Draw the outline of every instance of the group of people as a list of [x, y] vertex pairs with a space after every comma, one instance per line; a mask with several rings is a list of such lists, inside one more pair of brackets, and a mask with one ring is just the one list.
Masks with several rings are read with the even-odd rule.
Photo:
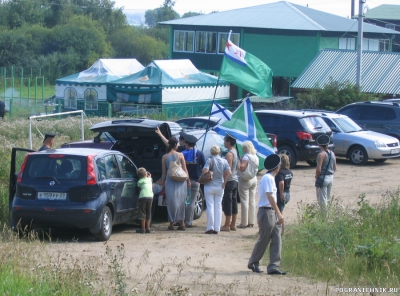
[[[180, 133], [179, 142], [174, 136], [167, 140], [157, 127], [156, 132], [167, 146], [167, 152], [162, 158], [162, 178], [155, 183], [165, 188], [169, 225], [167, 230], [186, 230], [186, 227], [197, 227], [193, 223], [195, 203], [200, 187], [199, 179], [202, 173], [214, 172], [212, 180], [204, 185], [204, 192], [207, 209], [207, 219], [206, 234], [216, 234], [220, 231], [235, 231], [239, 228], [253, 227], [255, 223], [255, 205], [257, 190], [257, 179], [256, 175], [259, 165], [259, 160], [251, 140], [243, 142], [242, 147], [244, 155], [240, 156], [236, 147], [236, 139], [231, 135], [227, 133], [224, 139], [224, 145], [228, 151], [224, 158], [221, 157], [220, 147], [215, 145], [210, 148], [211, 157], [206, 160], [203, 152], [195, 148], [197, 138], [184, 132]], [[273, 275], [285, 275], [286, 272], [279, 270], [281, 257], [282, 241], [281, 237], [284, 224], [283, 212], [285, 205], [290, 199], [290, 187], [293, 174], [290, 168], [290, 160], [287, 155], [270, 154], [264, 161], [264, 167], [268, 172], [261, 178], [258, 188], [258, 207], [257, 220], [259, 228], [259, 237], [254, 247], [248, 263], [248, 268], [254, 272], [259, 273], [263, 272], [258, 265], [263, 257], [268, 245], [270, 245], [270, 260], [266, 273]], [[322, 211], [326, 211], [333, 182], [333, 175], [336, 170], [336, 158], [334, 153], [328, 149], [330, 137], [326, 135], [320, 135], [316, 140], [321, 150], [317, 157], [317, 164], [315, 176], [316, 193], [318, 202]], [[151, 208], [154, 184], [150, 173], [144, 168], [138, 168], [137, 173], [139, 178], [138, 185], [140, 189], [139, 200], [139, 210], [141, 217], [141, 228], [136, 231], [140, 233], [150, 233]], [[178, 162], [188, 177], [185, 181], [176, 181], [170, 178], [167, 172], [172, 162]], [[47, 133], [40, 151], [51, 148], [55, 134]], [[238, 210], [238, 192], [240, 197], [241, 207], [241, 218], [240, 225], [236, 226]], [[225, 222], [222, 226], [222, 211], [225, 215]]]

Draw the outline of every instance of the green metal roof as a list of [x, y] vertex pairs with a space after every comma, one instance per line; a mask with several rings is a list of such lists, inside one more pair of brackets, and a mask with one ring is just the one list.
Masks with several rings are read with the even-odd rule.
[[[323, 87], [331, 81], [336, 81], [340, 83], [348, 82], [354, 84], [356, 83], [357, 51], [341, 50], [330, 50], [326, 49], [320, 51], [316, 57], [308, 66], [300, 76], [292, 83], [292, 88], [301, 89], [312, 89], [317, 87]], [[361, 87], [362, 91], [368, 93], [387, 94], [400, 95], [400, 53], [376, 52], [363, 52], [362, 60]]]
[[369, 10], [365, 13], [365, 18], [370, 19], [391, 20], [400, 20], [400, 5], [395, 5], [383, 4], [379, 6]]
[[[357, 32], [358, 28], [356, 20], [346, 18], [332, 14], [327, 13], [285, 1], [282, 1], [273, 3], [221, 12], [208, 14], [162, 22], [159, 24], [169, 25], [206, 26], [215, 26], [235, 28], [254, 28], [273, 29], [315, 31], [344, 32]], [[371, 33], [377, 33], [396, 34], [391, 30], [369, 24], [364, 24], [364, 32]]]

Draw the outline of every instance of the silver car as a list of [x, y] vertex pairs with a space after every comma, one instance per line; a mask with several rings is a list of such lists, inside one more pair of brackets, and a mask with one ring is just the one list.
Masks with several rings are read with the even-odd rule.
[[324, 120], [333, 132], [333, 141], [335, 145], [335, 154], [338, 156], [342, 156], [348, 158], [354, 165], [363, 165], [367, 163], [368, 159], [372, 159], [376, 162], [384, 162], [389, 158], [400, 157], [400, 146], [399, 142], [396, 138], [383, 134], [371, 131], [365, 131], [351, 119], [348, 116], [334, 113], [324, 112], [312, 112], [319, 114]]

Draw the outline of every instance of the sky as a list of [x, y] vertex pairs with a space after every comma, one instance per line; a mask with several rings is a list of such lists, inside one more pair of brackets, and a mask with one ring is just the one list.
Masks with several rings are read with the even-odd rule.
[[[271, 3], [278, 2], [280, 0], [247, 0], [243, 1], [237, 0], [175, 0], [175, 4], [174, 9], [181, 15], [186, 12], [190, 11], [195, 12], [209, 13], [213, 11], [222, 11], [235, 9]], [[349, 17], [351, 12], [351, 4], [352, 0], [292, 0], [287, 2], [289, 2], [309, 7], [318, 10], [334, 14], [345, 17]], [[161, 6], [165, 0], [113, 0], [116, 8], [124, 7], [124, 10], [129, 13], [142, 12], [143, 10], [154, 9]], [[400, 0], [366, 0], [365, 5], [371, 9], [382, 4], [395, 4], [400, 5]], [[359, 0], [356, 0], [356, 15], [358, 12]]]

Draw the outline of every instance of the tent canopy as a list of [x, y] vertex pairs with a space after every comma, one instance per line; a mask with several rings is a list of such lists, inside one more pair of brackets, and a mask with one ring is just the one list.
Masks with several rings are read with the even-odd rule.
[[144, 69], [144, 66], [135, 59], [99, 59], [88, 69], [81, 72], [70, 75], [56, 80], [56, 84], [63, 84], [67, 83], [78, 84], [101, 84], [116, 80], [121, 78], [138, 72]]
[[[188, 58], [180, 60], [154, 60], [145, 68], [141, 71], [132, 75], [108, 83], [107, 97], [108, 101], [144, 103], [153, 104], [176, 103], [199, 102], [212, 100], [217, 85], [218, 77], [199, 71]], [[216, 99], [220, 98], [229, 99], [229, 83], [219, 79], [217, 91], [215, 95]]]
[[[112, 82], [110, 85], [128, 85], [140, 87], [143, 86], [152, 86], [165, 88], [166, 87], [179, 87], [202, 86], [215, 86], [218, 79], [217, 77], [200, 71], [194, 66], [190, 60], [186, 59], [180, 60], [154, 60], [145, 68], [141, 71], [134, 74]], [[229, 85], [226, 81], [219, 80], [219, 85]]]

